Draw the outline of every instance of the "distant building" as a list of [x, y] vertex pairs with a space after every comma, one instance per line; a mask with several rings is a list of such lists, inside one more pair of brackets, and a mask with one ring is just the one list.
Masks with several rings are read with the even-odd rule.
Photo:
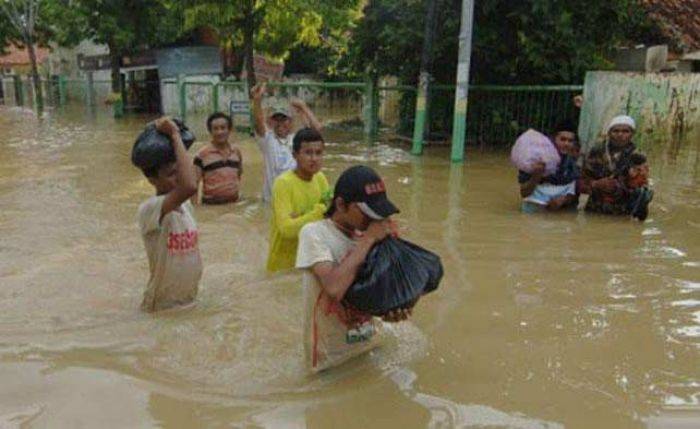
[[[26, 48], [21, 48], [15, 45], [11, 44], [6, 50], [8, 54], [0, 56], [0, 74], [5, 76], [16, 75], [27, 75], [31, 73], [31, 64], [28, 52]], [[49, 50], [48, 49], [35, 46], [35, 51], [37, 59], [37, 63], [42, 69], [46, 65], [49, 54]]]
[[[31, 63], [27, 49], [11, 44], [5, 50], [8, 52], [4, 55], [0, 56], [0, 100], [4, 103], [9, 99], [14, 99], [17, 104], [23, 103], [21, 91], [18, 87], [19, 83], [13, 76], [25, 76], [31, 74]], [[46, 73], [47, 60], [49, 53], [48, 49], [35, 46], [35, 51], [39, 73], [43, 75]]]
[[[120, 58], [120, 71], [124, 90], [123, 94], [126, 110], [153, 112], [163, 112], [163, 96], [167, 97], [170, 104], [177, 101], [177, 93], [173, 91], [174, 85], [168, 85], [179, 76], [183, 76], [188, 80], [200, 80], [218, 82], [223, 72], [224, 62], [216, 33], [205, 28], [196, 30], [174, 43]], [[111, 90], [111, 59], [108, 47], [85, 40], [74, 47], [68, 48], [53, 46], [49, 57], [48, 66], [52, 75], [62, 75], [70, 81], [75, 80], [83, 81], [91, 76], [94, 83], [94, 91], [98, 100], [105, 99]], [[76, 91], [77, 98], [84, 95]]]

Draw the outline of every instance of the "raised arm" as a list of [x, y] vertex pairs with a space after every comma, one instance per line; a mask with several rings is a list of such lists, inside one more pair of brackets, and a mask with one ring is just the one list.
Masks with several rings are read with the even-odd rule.
[[262, 98], [265, 92], [266, 87], [264, 83], [262, 83], [254, 86], [251, 90], [250, 95], [254, 124], [254, 128], [257, 135], [261, 137], [265, 135], [267, 128], [265, 122], [265, 115], [262, 106]]
[[293, 98], [290, 102], [291, 106], [302, 116], [304, 121], [306, 125], [316, 130], [316, 131], [321, 132], [324, 127], [316, 117], [313, 112], [303, 100], [297, 98]]
[[176, 209], [183, 203], [197, 192], [197, 181], [192, 158], [188, 153], [183, 143], [177, 125], [167, 117], [157, 119], [155, 124], [158, 131], [169, 137], [174, 151], [176, 160], [175, 167], [176, 183], [174, 188], [169, 192], [165, 196], [161, 210], [160, 219], [161, 221], [166, 214]]

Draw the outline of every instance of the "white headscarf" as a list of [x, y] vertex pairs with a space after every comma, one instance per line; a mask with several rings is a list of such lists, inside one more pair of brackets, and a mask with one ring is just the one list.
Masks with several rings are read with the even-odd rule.
[[610, 122], [607, 128], [607, 132], [609, 133], [613, 127], [620, 125], [624, 125], [629, 126], [632, 130], [636, 130], [636, 124], [633, 118], [629, 116], [625, 115], [620, 115], [613, 118]]

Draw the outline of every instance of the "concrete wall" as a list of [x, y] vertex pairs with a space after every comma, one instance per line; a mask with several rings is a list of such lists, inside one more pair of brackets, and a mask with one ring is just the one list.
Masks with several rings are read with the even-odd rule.
[[666, 67], [668, 56], [668, 49], [667, 45], [659, 45], [648, 47], [626, 48], [619, 49], [615, 56], [615, 69], [618, 71], [657, 72], [660, 71]]
[[[212, 87], [208, 85], [187, 85], [186, 89], [187, 105], [187, 113], [198, 112], [210, 112], [212, 107]], [[173, 115], [179, 115], [179, 93], [175, 79], [161, 79], [161, 96], [162, 110], [164, 114]], [[216, 84], [220, 79], [218, 75], [202, 75], [200, 76], [185, 76], [185, 82], [206, 83]]]
[[[362, 95], [356, 91], [329, 90], [325, 91], [309, 88], [297, 88], [285, 90], [274, 89], [263, 99], [263, 108], [267, 110], [273, 106], [288, 103], [291, 97], [296, 97], [305, 101], [316, 112], [321, 116], [323, 122], [334, 122], [362, 117]], [[187, 113], [210, 113], [213, 109], [213, 91], [211, 86], [199, 85], [187, 85], [186, 93], [187, 101]], [[162, 111], [169, 115], [179, 115], [179, 95], [175, 79], [161, 79], [161, 89]], [[237, 87], [224, 86], [219, 88], [219, 99], [218, 110], [229, 112], [230, 101], [248, 101], [247, 89], [241, 89]], [[219, 75], [202, 75], [200, 76], [185, 76], [185, 82], [219, 82]], [[242, 124], [248, 124], [247, 118], [241, 116], [236, 118], [236, 122]], [[285, 82], [295, 82], [287, 78]]]
[[700, 129], [700, 73], [674, 73], [670, 74], [656, 73], [593, 72], [588, 72], [585, 79], [584, 100], [579, 129], [579, 133], [585, 149], [604, 137], [605, 127], [614, 116], [627, 113], [637, 121], [639, 139], [663, 140], [661, 139], [678, 140], [690, 134], [697, 134]]

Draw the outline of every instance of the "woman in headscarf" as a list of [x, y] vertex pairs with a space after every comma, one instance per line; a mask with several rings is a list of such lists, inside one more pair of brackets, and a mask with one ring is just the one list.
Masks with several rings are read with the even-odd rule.
[[626, 185], [626, 180], [635, 164], [636, 147], [632, 141], [636, 128], [634, 119], [625, 115], [621, 115], [612, 119], [607, 128], [607, 139], [603, 144], [590, 150], [585, 159], [583, 167], [581, 192], [590, 194], [586, 207], [587, 211], [607, 214], [624, 215], [631, 215], [643, 221], [647, 215], [647, 208], [653, 194], [646, 186], [632, 189]]

